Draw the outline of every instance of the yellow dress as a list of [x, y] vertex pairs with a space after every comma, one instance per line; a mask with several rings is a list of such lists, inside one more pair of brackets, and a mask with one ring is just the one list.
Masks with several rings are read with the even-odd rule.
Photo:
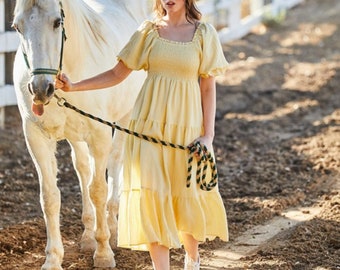
[[[207, 239], [211, 240], [217, 237], [223, 240], [228, 241], [228, 234], [226, 213], [217, 185], [212, 191], [204, 191], [200, 189], [195, 180], [195, 175], [192, 176], [191, 185], [188, 189], [186, 183], [188, 164], [188, 152], [180, 149], [175, 149], [157, 144], [129, 135], [126, 144], [123, 174], [124, 178], [120, 201], [118, 224], [118, 246], [140, 250], [147, 250], [147, 244], [156, 242], [169, 248], [181, 248], [181, 232], [186, 232], [193, 235], [198, 241], [203, 242]], [[148, 74], [140, 92], [133, 110], [129, 128], [131, 130], [169, 142], [186, 146], [201, 135], [203, 131], [203, 120], [199, 82], [199, 77], [215, 76], [224, 72], [227, 65], [216, 31], [210, 24], [201, 23], [197, 26], [192, 42], [178, 42], [165, 39], [160, 37], [154, 22], [145, 21], [134, 34], [118, 56], [118, 59], [124, 62], [126, 66], [134, 70], [144, 69]]]

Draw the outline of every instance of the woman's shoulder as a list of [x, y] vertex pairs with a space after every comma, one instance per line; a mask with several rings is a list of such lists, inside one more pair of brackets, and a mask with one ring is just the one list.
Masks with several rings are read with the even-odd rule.
[[197, 22], [198, 26], [198, 28], [202, 34], [209, 34], [216, 33], [216, 30], [213, 25], [207, 22], [202, 21], [198, 21], [200, 22]]
[[138, 31], [143, 32], [147, 32], [154, 31], [154, 30], [156, 27], [156, 25], [154, 21], [148, 20], [146, 20], [142, 22], [138, 29]]
[[199, 22], [199, 24], [197, 28], [197, 36], [201, 43], [202, 42], [206, 41], [210, 42], [214, 42], [218, 40], [219, 40], [217, 31], [216, 30], [213, 25], [207, 22]]

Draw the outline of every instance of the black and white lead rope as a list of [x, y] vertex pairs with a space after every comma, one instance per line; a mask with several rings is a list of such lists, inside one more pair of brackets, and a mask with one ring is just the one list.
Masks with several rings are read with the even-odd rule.
[[[62, 98], [56, 95], [54, 95], [57, 100], [57, 104], [62, 107], [63, 106], [73, 110], [82, 115], [90, 118], [99, 122], [107, 125], [118, 130], [134, 136], [145, 140], [151, 142], [159, 144], [177, 149], [185, 150], [189, 151], [188, 166], [188, 173], [186, 183], [186, 187], [190, 187], [191, 182], [192, 170], [193, 166], [192, 166], [194, 158], [198, 159], [197, 160], [196, 181], [199, 185], [202, 190], [206, 191], [210, 191], [217, 185], [218, 179], [216, 164], [212, 155], [208, 150], [206, 146], [198, 142], [193, 143], [187, 146], [180, 145], [158, 139], [153, 137], [138, 133], [122, 127], [116, 124], [102, 119], [85, 112], [77, 108], [71, 104], [67, 102], [65, 98]], [[208, 183], [206, 180], [206, 171], [209, 165], [211, 169], [211, 179]]]

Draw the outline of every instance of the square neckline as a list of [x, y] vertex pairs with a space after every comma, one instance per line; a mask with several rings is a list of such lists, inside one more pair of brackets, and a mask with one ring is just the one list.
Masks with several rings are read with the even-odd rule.
[[195, 30], [192, 39], [189, 41], [178, 41], [165, 38], [160, 36], [158, 29], [158, 27], [155, 22], [154, 25], [154, 29], [156, 33], [158, 39], [165, 42], [176, 44], [180, 44], [184, 45], [193, 43], [196, 39], [196, 38], [198, 31], [198, 30], [202, 23], [200, 21], [196, 21], [198, 22], [195, 22]]

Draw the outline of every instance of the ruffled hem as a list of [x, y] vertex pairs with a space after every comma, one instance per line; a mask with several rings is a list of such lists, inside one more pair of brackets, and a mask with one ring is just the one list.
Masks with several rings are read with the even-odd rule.
[[182, 244], [181, 231], [190, 234], [200, 242], [205, 242], [207, 239], [212, 240], [217, 237], [224, 241], [228, 241], [228, 233], [226, 217], [222, 200], [217, 190], [209, 192], [201, 192], [195, 196], [190, 196], [190, 189], [186, 190], [183, 197], [174, 197], [164, 195], [157, 191], [143, 189], [141, 190], [134, 190], [124, 191], [121, 195], [119, 216], [118, 237], [118, 246], [138, 250], [148, 250], [148, 244], [156, 242], [169, 248], [180, 248]]

